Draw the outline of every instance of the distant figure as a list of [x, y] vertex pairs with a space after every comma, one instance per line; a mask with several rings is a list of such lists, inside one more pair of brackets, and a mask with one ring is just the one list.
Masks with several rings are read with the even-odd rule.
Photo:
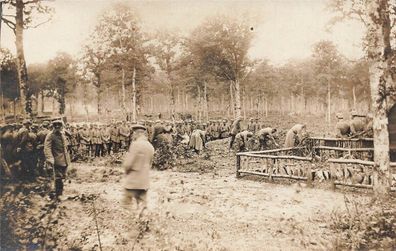
[[67, 150], [67, 141], [65, 133], [62, 130], [63, 126], [63, 122], [60, 120], [56, 120], [52, 123], [53, 127], [53, 130], [47, 134], [44, 144], [44, 152], [47, 164], [53, 168], [55, 183], [55, 194], [58, 199], [63, 193], [63, 188], [64, 186], [63, 181], [66, 177], [67, 168], [70, 164], [70, 159], [69, 154]]
[[372, 138], [373, 136], [373, 116], [370, 112], [366, 117], [365, 130], [363, 134], [364, 137]]
[[274, 138], [274, 135], [277, 131], [277, 129], [268, 127], [266, 128], [261, 129], [258, 131], [258, 135], [260, 144], [260, 150], [265, 150], [270, 145], [268, 144], [270, 141], [277, 147], [279, 147]]
[[349, 137], [351, 133], [350, 124], [346, 121], [343, 119], [343, 115], [341, 114], [337, 114], [336, 119], [337, 117], [338, 121], [336, 125], [336, 137], [339, 138], [344, 138]]
[[134, 125], [132, 128], [134, 141], [133, 140], [125, 157], [122, 165], [125, 171], [124, 186], [124, 196], [121, 204], [125, 207], [130, 206], [132, 198], [136, 199], [138, 212], [137, 216], [140, 217], [147, 207], [147, 192], [149, 188], [149, 172], [152, 165], [154, 154], [154, 148], [147, 138], [145, 133], [146, 131], [145, 127], [141, 125]]
[[247, 147], [248, 140], [253, 136], [253, 133], [249, 131], [245, 130], [239, 133], [235, 136], [235, 141], [236, 147], [235, 147], [237, 152], [241, 152], [249, 150]]
[[305, 130], [306, 130], [306, 126], [303, 124], [296, 124], [287, 132], [286, 136], [285, 143], [284, 147], [287, 148], [291, 147], [295, 147], [299, 144], [302, 139], [302, 136]]
[[352, 111], [351, 113], [352, 119], [350, 123], [350, 128], [352, 137], [356, 137], [360, 136], [364, 133], [365, 129], [365, 123], [362, 118], [358, 115], [356, 111]]
[[21, 179], [28, 180], [35, 180], [37, 161], [36, 163], [35, 153], [37, 141], [37, 137], [35, 133], [31, 129], [32, 122], [29, 120], [25, 120], [23, 123], [23, 127], [18, 131], [17, 142], [18, 148], [17, 146], [17, 151], [19, 155], [21, 162]]
[[247, 127], [247, 130], [254, 133], [256, 132], [256, 125], [253, 118], [250, 118], [250, 120]]
[[194, 149], [195, 152], [199, 154], [204, 148], [205, 146], [205, 136], [206, 138], [205, 131], [204, 131], [200, 129], [195, 129], [192, 133], [190, 138], [189, 147], [193, 149]]
[[242, 118], [240, 117], [238, 117], [233, 123], [231, 127], [230, 136], [229, 150], [230, 148], [231, 150], [236, 136], [241, 130], [241, 124]]

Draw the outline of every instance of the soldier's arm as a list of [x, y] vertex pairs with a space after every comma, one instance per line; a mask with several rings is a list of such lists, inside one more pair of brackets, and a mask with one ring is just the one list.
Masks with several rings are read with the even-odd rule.
[[54, 165], [54, 157], [52, 153], [52, 144], [51, 133], [48, 133], [46, 137], [44, 143], [44, 153], [46, 161]]

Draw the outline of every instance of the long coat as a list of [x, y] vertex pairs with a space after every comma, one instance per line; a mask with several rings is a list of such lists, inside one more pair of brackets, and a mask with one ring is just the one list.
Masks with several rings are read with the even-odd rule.
[[67, 148], [68, 143], [65, 134], [62, 132], [57, 133], [53, 131], [52, 131], [47, 134], [44, 144], [44, 151], [45, 157], [48, 162], [50, 162], [55, 165], [62, 166], [66, 166], [70, 165], [70, 157]]
[[149, 188], [149, 171], [150, 171], [154, 154], [154, 148], [148, 140], [143, 137], [139, 138], [130, 145], [129, 150], [125, 157], [123, 164], [123, 167], [125, 171], [124, 188], [129, 189], [143, 189], [145, 190]]

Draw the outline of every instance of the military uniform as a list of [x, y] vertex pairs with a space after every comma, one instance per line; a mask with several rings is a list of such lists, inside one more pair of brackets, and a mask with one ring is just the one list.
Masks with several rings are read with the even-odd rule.
[[120, 126], [119, 130], [120, 144], [122, 148], [127, 149], [129, 148], [129, 145], [130, 133], [131, 135], [130, 130], [125, 123], [124, 124]]
[[103, 144], [104, 147], [103, 152], [103, 156], [105, 152], [106, 153], [108, 154], [106, 155], [110, 155], [111, 153], [111, 147], [110, 130], [112, 128], [108, 127], [104, 127], [102, 128], [101, 129], [101, 137]]
[[21, 161], [21, 166], [20, 175], [21, 179], [30, 180], [34, 179], [36, 170], [37, 163], [37, 159], [35, 155], [36, 146], [37, 140], [37, 135], [30, 131], [30, 127], [31, 123], [30, 121], [24, 121], [24, 127], [21, 128], [18, 133], [17, 139], [19, 158]]
[[86, 125], [83, 129], [80, 133], [80, 141], [83, 154], [83, 156], [88, 157], [90, 157], [90, 145], [91, 141], [90, 137], [90, 133]]
[[276, 132], [276, 129], [271, 128], [267, 127], [269, 128], [264, 128], [259, 130], [258, 133], [260, 145], [260, 149], [263, 150], [267, 149], [269, 145], [269, 141], [271, 141], [277, 146], [278, 146], [272, 134]]
[[49, 132], [45, 140], [44, 147], [44, 151], [46, 160], [53, 168], [55, 180], [55, 193], [57, 197], [63, 194], [63, 181], [66, 177], [66, 173], [67, 169], [70, 164], [70, 157], [67, 150], [68, 141], [67, 141], [65, 133], [60, 129], [63, 125], [62, 121], [58, 120], [53, 122], [54, 127], [53, 131]]
[[120, 146], [120, 139], [119, 130], [116, 125], [113, 125], [113, 126], [110, 131], [110, 138], [112, 143], [113, 153], [118, 153]]
[[287, 131], [284, 148], [294, 147], [298, 145], [302, 139], [302, 135], [301, 134], [304, 129], [305, 131], [306, 126], [302, 124], [295, 124], [288, 132]]
[[350, 126], [350, 124], [346, 121], [343, 120], [343, 116], [340, 114], [338, 114], [337, 117], [339, 119], [336, 125], [336, 137], [338, 138], [342, 138], [349, 137], [351, 133]]
[[247, 147], [247, 145], [249, 138], [253, 136], [253, 133], [249, 131], [245, 130], [244, 131], [237, 133], [235, 137], [235, 150], [238, 152], [242, 152], [248, 150]]
[[45, 168], [45, 163], [44, 146], [44, 142], [46, 137], [49, 132], [48, 128], [47, 130], [48, 124], [47, 122], [43, 122], [41, 129], [38, 131], [37, 136], [37, 147], [38, 161], [37, 168], [38, 166], [38, 171], [40, 175], [44, 176], [46, 175]]
[[241, 118], [237, 118], [233, 123], [231, 127], [230, 134], [230, 138], [229, 149], [231, 149], [233, 145], [236, 135], [240, 132], [241, 128], [241, 123], [242, 119]]

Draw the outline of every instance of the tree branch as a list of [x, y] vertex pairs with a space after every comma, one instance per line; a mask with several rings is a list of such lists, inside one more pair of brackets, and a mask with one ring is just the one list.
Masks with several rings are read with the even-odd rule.
[[50, 18], [48, 19], [47, 20], [42, 22], [38, 24], [33, 26], [29, 26], [29, 25], [24, 26], [24, 28], [35, 28], [39, 27], [39, 26], [49, 22], [53, 19]]
[[24, 5], [32, 4], [37, 3], [42, 1], [40, 0], [32, 0], [30, 1], [24, 2]]
[[1, 17], [1, 21], [2, 19], [6, 25], [11, 29], [13, 30], [13, 31], [15, 35], [16, 24], [13, 22], [3, 17]]

